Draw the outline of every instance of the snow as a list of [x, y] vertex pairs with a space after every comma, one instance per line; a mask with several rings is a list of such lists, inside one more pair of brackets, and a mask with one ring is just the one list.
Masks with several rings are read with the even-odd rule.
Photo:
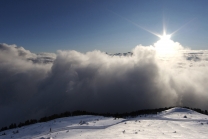
[[[208, 135], [208, 116], [196, 112], [188, 109], [176, 107], [157, 114], [157, 115], [140, 116], [133, 118], [129, 118], [125, 119], [121, 118], [118, 119], [100, 116], [94, 116], [90, 115], [61, 118], [47, 122], [43, 123], [39, 123], [23, 127], [0, 132], [0, 139], [16, 138], [25, 139], [84, 139], [99, 139], [113, 138], [126, 139], [142, 138], [161, 139], [181, 138], [194, 139], [207, 139]], [[18, 130], [19, 132], [14, 134], [13, 132]], [[6, 136], [1, 134], [6, 133]], [[51, 132], [49, 131], [51, 127]]]
[[207, 115], [201, 114], [192, 110], [189, 109], [176, 107], [177, 108], [174, 108], [164, 111], [160, 114], [159, 113], [159, 117], [174, 119], [184, 119], [185, 121], [184, 116], [186, 116], [188, 121], [188, 119], [190, 119], [200, 120], [201, 119], [207, 119], [208, 117]]

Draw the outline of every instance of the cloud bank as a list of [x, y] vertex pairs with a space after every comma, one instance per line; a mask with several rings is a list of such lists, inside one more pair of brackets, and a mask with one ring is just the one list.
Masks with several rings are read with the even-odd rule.
[[0, 109], [1, 113], [0, 122], [0, 126], [4, 126], [14, 122], [18, 122], [33, 118], [38, 118], [56, 113], [60, 113], [66, 111], [83, 110], [95, 112], [109, 112], [113, 113], [120, 112], [128, 112], [139, 109], [165, 107], [168, 106], [181, 105], [206, 109], [208, 108], [208, 88], [207, 84], [208, 80], [208, 51], [196, 51], [184, 49], [178, 42], [171, 42], [178, 51], [173, 54], [163, 55], [158, 53], [156, 47], [158, 42], [152, 46], [137, 46], [132, 50], [132, 54], [124, 55], [109, 55], [100, 51], [94, 51], [85, 53], [81, 53], [76, 51], [59, 51], [55, 54], [49, 53], [35, 54], [21, 47], [17, 47], [16, 45], [0, 44]]

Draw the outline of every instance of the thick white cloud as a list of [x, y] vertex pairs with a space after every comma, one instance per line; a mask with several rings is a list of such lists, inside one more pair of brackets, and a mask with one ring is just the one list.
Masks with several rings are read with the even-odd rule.
[[208, 81], [208, 77], [206, 74], [208, 71], [208, 63], [207, 51], [196, 51], [185, 49], [178, 43], [172, 42], [175, 52], [167, 55], [164, 53], [159, 53], [155, 47], [159, 42], [152, 46], [137, 46], [132, 51], [133, 55], [121, 56], [115, 56], [109, 55], [103, 52], [97, 51], [82, 53], [75, 51], [58, 51], [57, 54], [43, 53], [38, 55], [30, 52], [22, 47], [18, 47], [14, 45], [0, 44], [0, 107], [1, 115], [0, 122], [3, 126], [12, 122], [17, 122], [31, 118], [35, 118], [65, 111], [82, 110], [97, 112], [127, 112], [139, 109], [171, 106], [178, 105], [183, 105], [193, 107], [198, 107], [204, 109], [208, 109], [208, 97], [207, 93], [208, 87], [206, 84]]

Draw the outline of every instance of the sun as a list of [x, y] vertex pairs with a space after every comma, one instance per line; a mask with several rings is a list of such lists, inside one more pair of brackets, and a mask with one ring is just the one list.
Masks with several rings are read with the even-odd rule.
[[165, 41], [170, 40], [171, 36], [171, 35], [162, 34], [164, 35], [159, 37], [161, 38], [160, 39]]
[[171, 55], [175, 53], [175, 50], [174, 43], [175, 45], [174, 41], [171, 40], [171, 34], [166, 34], [165, 30], [163, 34], [164, 35], [159, 35], [157, 36], [161, 39], [157, 41], [154, 45], [155, 49], [157, 53], [157, 54], [162, 55]]
[[191, 20], [176, 30], [170, 34], [166, 34], [165, 24], [163, 21], [163, 35], [158, 34], [144, 27], [139, 24], [138, 24], [123, 16], [111, 10], [107, 10], [114, 14], [127, 21], [137, 27], [152, 34], [153, 35], [154, 35], [160, 38], [160, 40], [159, 40], [155, 43], [154, 44], [154, 48], [156, 51], [156, 52], [159, 56], [163, 56], [166, 55], [166, 56], [170, 55], [174, 56], [173, 55], [177, 54], [178, 51], [182, 49], [181, 45], [179, 43], [175, 42], [172, 40], [171, 39], [172, 35], [179, 31], [180, 30], [192, 21], [195, 19], [193, 19]]

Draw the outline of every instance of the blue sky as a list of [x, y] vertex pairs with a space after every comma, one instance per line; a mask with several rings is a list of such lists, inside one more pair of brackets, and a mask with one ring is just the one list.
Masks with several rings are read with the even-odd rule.
[[[162, 34], [164, 20], [168, 34], [174, 31], [188, 22], [190, 22], [185, 26], [171, 38], [175, 41], [180, 42], [183, 46], [187, 46], [193, 49], [208, 49], [208, 7], [207, 9], [208, 1], [206, 0], [172, 0], [174, 1], [166, 0], [129, 0], [131, 1], [123, 0], [41, 0], [0, 0], [0, 43], [15, 44], [36, 53], [43, 52], [55, 52], [58, 50], [76, 50], [81, 52], [85, 52], [95, 50], [99, 50], [111, 53], [120, 52], [127, 52], [132, 50], [137, 45], [141, 44], [146, 46], [151, 45], [159, 39], [157, 37], [137, 27], [123, 18], [124, 17], [152, 31]], [[114, 14], [113, 12], [117, 13], [118, 15]]]

